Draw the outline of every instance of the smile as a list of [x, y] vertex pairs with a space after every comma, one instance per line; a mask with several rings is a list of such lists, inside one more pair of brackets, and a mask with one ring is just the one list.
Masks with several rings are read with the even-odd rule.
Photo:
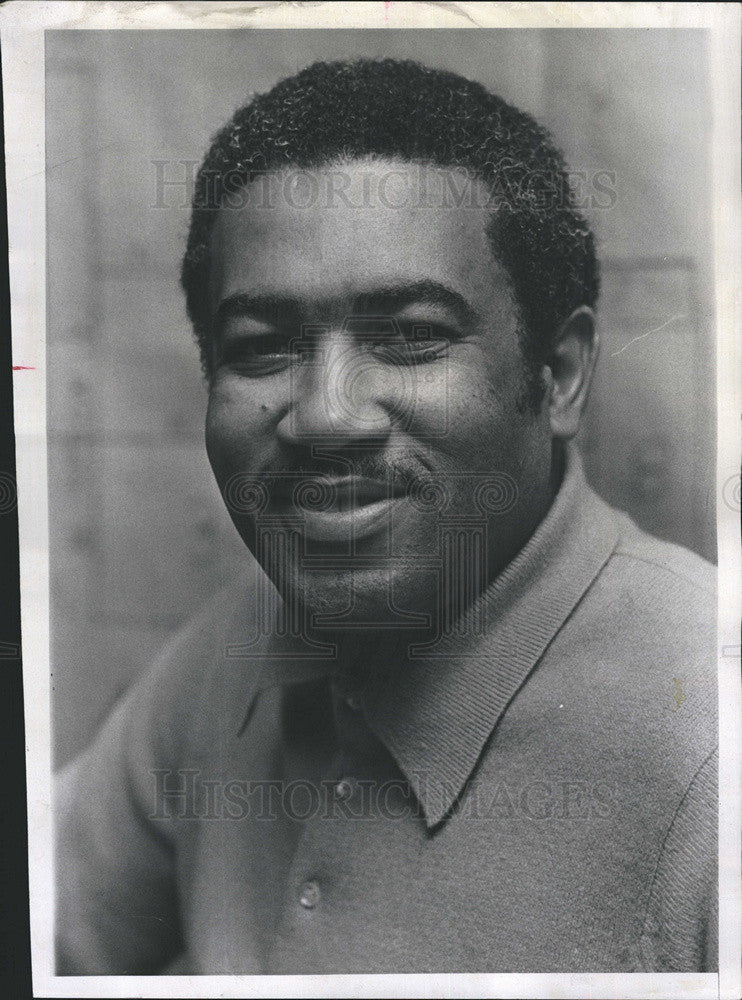
[[389, 482], [353, 476], [332, 479], [324, 477], [304, 480], [296, 486], [291, 498], [283, 496], [274, 508], [276, 514], [310, 540], [321, 542], [341, 542], [368, 537], [390, 527], [394, 509], [403, 499], [403, 492], [393, 489]]

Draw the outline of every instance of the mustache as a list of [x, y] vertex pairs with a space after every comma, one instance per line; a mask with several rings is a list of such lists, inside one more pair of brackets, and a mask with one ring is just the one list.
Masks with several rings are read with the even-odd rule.
[[237, 473], [229, 477], [222, 487], [223, 496], [229, 510], [240, 515], [254, 516], [266, 510], [273, 503], [297, 503], [300, 496], [302, 505], [309, 505], [321, 509], [332, 501], [332, 479], [374, 480], [384, 484], [389, 495], [424, 495], [426, 481], [432, 472], [423, 456], [410, 460], [367, 454], [357, 454], [346, 458], [313, 456], [310, 462], [305, 455], [302, 461], [274, 461], [250, 472]]
[[356, 479], [369, 479], [389, 483], [396, 488], [408, 488], [421, 479], [425, 472], [419, 465], [395, 460], [384, 460], [372, 455], [363, 455], [352, 459], [320, 458], [311, 463], [280, 463], [261, 469], [256, 478], [270, 483], [272, 479], [277, 481], [322, 480], [350, 477]]

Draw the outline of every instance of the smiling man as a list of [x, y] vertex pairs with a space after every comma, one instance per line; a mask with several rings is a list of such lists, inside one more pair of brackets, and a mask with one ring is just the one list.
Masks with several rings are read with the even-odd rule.
[[59, 971], [87, 973], [178, 971], [205, 973], [696, 971], [716, 968], [714, 583], [712, 569], [690, 553], [646, 536], [588, 489], [574, 443], [598, 351], [594, 323], [598, 273], [590, 230], [571, 200], [564, 164], [547, 134], [527, 116], [460, 76], [390, 61], [316, 64], [249, 103], [216, 137], [199, 174], [182, 279], [210, 390], [205, 440], [211, 464], [238, 533], [266, 574], [217, 596], [118, 705], [91, 749], [60, 776], [58, 795]]

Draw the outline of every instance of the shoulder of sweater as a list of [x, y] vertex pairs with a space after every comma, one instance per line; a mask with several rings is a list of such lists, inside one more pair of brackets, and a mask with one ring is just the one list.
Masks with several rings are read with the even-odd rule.
[[[717, 661], [715, 567], [688, 550], [656, 538], [641, 530], [623, 513], [614, 509], [611, 513], [619, 538], [606, 564], [586, 594], [565, 635], [567, 661], [563, 667], [565, 679], [579, 690], [601, 721], [609, 740], [624, 739], [624, 753], [636, 760], [665, 760], [677, 789], [685, 788], [689, 776], [717, 743]], [[625, 725], [611, 725], [610, 719], [624, 720]]]
[[[193, 616], [178, 629], [150, 667], [143, 672], [126, 694], [132, 724], [141, 736], [152, 741], [157, 757], [169, 765], [200, 753], [202, 742], [210, 743], [231, 726], [238, 727], [240, 714], [247, 710], [259, 667], [244, 658], [230, 659], [230, 643], [252, 633], [250, 618], [254, 609], [250, 597], [255, 588], [248, 577], [241, 577], [222, 588]], [[243, 629], [238, 631], [236, 622], [247, 618]]]
[[618, 541], [597, 582], [597, 589], [605, 614], [610, 621], [611, 642], [620, 644], [623, 659], [629, 664], [642, 664], [641, 676], [646, 684], [665, 683], [665, 672], [676, 669], [686, 676], [695, 675], [698, 681], [715, 692], [717, 663], [716, 567], [692, 552], [678, 545], [661, 540], [641, 530], [626, 514], [616, 511], [615, 517], [619, 535]]
[[610, 561], [625, 561], [629, 571], [647, 567], [645, 573], [658, 579], [671, 576], [679, 585], [683, 585], [699, 599], [705, 595], [713, 601], [716, 594], [716, 567], [697, 554], [679, 545], [658, 538], [640, 529], [628, 515], [620, 511], [613, 511], [619, 531], [619, 540]]

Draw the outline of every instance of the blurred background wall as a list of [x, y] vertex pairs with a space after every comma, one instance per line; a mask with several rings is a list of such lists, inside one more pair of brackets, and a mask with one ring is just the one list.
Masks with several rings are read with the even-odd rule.
[[[152, 659], [169, 635], [250, 559], [235, 533], [211, 476], [203, 445], [205, 394], [177, 279], [188, 219], [186, 178], [215, 131], [248, 97], [316, 59], [364, 55], [410, 57], [470, 76], [531, 113], [551, 129], [574, 171], [584, 172], [603, 268], [600, 326], [603, 350], [582, 443], [590, 480], [607, 499], [628, 510], [644, 528], [714, 559], [714, 339], [711, 303], [709, 152], [710, 112], [702, 31], [641, 30], [290, 31], [47, 31], [48, 398], [54, 742], [58, 765], [85, 745], [115, 698]], [[614, 198], [594, 190], [596, 172], [609, 171]]]

